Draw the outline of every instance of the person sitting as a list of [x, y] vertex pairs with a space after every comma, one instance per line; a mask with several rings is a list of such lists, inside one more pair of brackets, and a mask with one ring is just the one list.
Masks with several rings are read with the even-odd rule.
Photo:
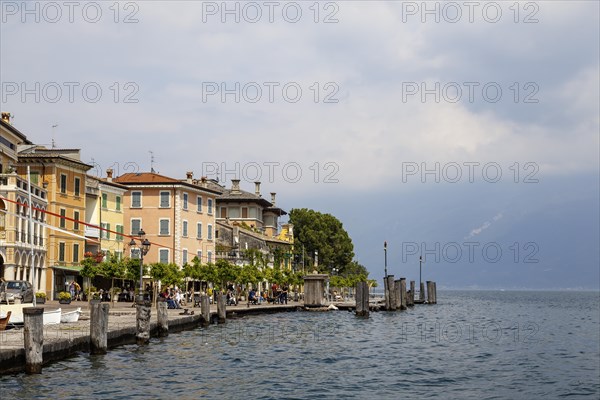
[[236, 301], [235, 297], [231, 291], [228, 291], [227, 294], [227, 305], [236, 305]]
[[256, 292], [254, 289], [251, 289], [249, 293], [249, 298], [248, 298], [250, 303], [253, 304], [258, 304], [258, 300]]

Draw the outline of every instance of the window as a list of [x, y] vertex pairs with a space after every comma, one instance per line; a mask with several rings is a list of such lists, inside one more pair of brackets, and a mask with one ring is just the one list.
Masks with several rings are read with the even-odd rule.
[[160, 249], [159, 252], [159, 262], [162, 263], [166, 264], [169, 263], [169, 250], [167, 249]]
[[187, 193], [183, 193], [183, 209], [186, 210], [188, 209], [188, 195]]
[[108, 194], [104, 193], [102, 195], [102, 200], [101, 207], [104, 209], [108, 208], [107, 207], [107, 195]]
[[184, 237], [188, 237], [188, 221], [186, 221], [184, 220], [182, 224], [182, 236]]
[[160, 207], [163, 208], [169, 208], [170, 206], [170, 192], [166, 191], [161, 191], [160, 194]]
[[199, 222], [197, 224], [197, 239], [202, 239], [202, 224], [203, 223]]
[[202, 198], [201, 196], [197, 196], [197, 212], [201, 213], [202, 211]]
[[66, 210], [64, 209], [60, 209], [60, 220], [59, 224], [60, 228], [66, 228]]
[[159, 222], [159, 235], [169, 235], [169, 219], [160, 219]]
[[249, 210], [249, 218], [257, 218], [257, 211], [256, 207], [250, 207]]
[[227, 218], [227, 207], [220, 207], [220, 218]]
[[240, 207], [230, 207], [228, 208], [229, 218], [233, 219], [240, 218]]
[[74, 179], [74, 195], [76, 196], [80, 196], [80, 185], [81, 181], [80, 178], [76, 177]]
[[121, 211], [121, 196], [116, 196], [116, 211]]
[[142, 192], [139, 191], [135, 191], [131, 193], [131, 208], [141, 208], [142, 206]]
[[207, 238], [208, 240], [212, 240], [212, 227], [213, 229], [212, 225], [209, 224], [207, 228], [208, 229], [207, 232]]
[[202, 262], [202, 250], [198, 250], [197, 252], [197, 256], [201, 264]]
[[116, 229], [115, 230], [117, 231], [116, 240], [118, 241], [122, 241], [123, 239], [124, 227], [121, 225], [116, 225]]
[[208, 214], [211, 214], [212, 216], [213, 210], [213, 199], [207, 199]]
[[248, 208], [246, 207], [242, 207], [241, 210], [241, 217], [244, 218], [248, 218]]
[[73, 229], [77, 231], [78, 230], [79, 230], [79, 222], [80, 215], [79, 211], [74, 211], [74, 216]]
[[110, 239], [110, 231], [109, 233], [110, 228], [110, 224], [106, 223], [101, 223], [100, 226], [102, 228], [100, 234], [100, 238], [103, 239]]
[[[35, 172], [31, 171], [30, 174], [30, 179], [32, 184], [39, 185], [39, 172]], [[2, 173], [2, 169], [0, 164], [0, 173]]]
[[73, 244], [73, 263], [78, 263], [79, 261], [79, 244]]
[[211, 263], [212, 261], [212, 253], [213, 252], [209, 251], [207, 253], [207, 263]]
[[141, 229], [141, 219], [131, 219], [131, 230], [130, 234], [133, 235], [138, 235], [138, 234]]
[[61, 174], [60, 179], [60, 192], [64, 194], [68, 193], [67, 192], [67, 175], [63, 174]]
[[187, 264], [188, 262], [188, 253], [187, 249], [183, 249], [183, 253], [182, 264]]
[[113, 252], [115, 253], [117, 260], [119, 260], [119, 261], [123, 259], [123, 252], [121, 251], [117, 251]]
[[60, 243], [59, 244], [59, 249], [58, 260], [62, 262], [66, 261], [65, 260], [65, 244], [66, 243], [62, 242]]

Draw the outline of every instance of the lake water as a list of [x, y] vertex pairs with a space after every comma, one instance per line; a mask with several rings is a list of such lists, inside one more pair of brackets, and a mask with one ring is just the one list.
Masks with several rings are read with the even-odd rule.
[[589, 292], [461, 292], [439, 291], [437, 305], [418, 305], [404, 312], [374, 312], [369, 319], [356, 318], [351, 312], [293, 312], [231, 319], [224, 325], [172, 334], [164, 339], [153, 339], [148, 347], [130, 345], [112, 349], [105, 356], [94, 356], [84, 353], [46, 367], [41, 376], [20, 374], [0, 377], [0, 398], [59, 398], [63, 399], [174, 398], [180, 399], [217, 398], [223, 399], [320, 398], [392, 399], [437, 397], [441, 398], [482, 399], [600, 398], [600, 294]]

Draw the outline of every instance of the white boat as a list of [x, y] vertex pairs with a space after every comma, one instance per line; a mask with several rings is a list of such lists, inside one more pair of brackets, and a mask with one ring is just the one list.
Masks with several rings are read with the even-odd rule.
[[77, 322], [82, 312], [80, 307], [79, 306], [76, 310], [67, 312], [63, 312], [61, 315], [60, 320], [61, 323], [72, 323]]
[[43, 314], [43, 325], [47, 325], [60, 324], [61, 320], [61, 310], [60, 308], [56, 310], [46, 311]]
[[10, 325], [16, 325], [23, 324], [24, 322], [23, 312], [23, 308], [29, 307], [33, 307], [33, 303], [24, 303], [22, 304], [0, 305], [0, 317], [5, 317], [10, 310], [11, 312]]

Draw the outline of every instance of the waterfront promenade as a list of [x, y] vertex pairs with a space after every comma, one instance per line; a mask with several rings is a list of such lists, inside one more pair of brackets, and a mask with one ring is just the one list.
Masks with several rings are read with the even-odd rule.
[[[48, 301], [44, 304], [38, 306], [50, 310], [61, 308], [63, 312], [74, 310], [81, 306], [82, 314], [78, 322], [73, 323], [44, 326], [44, 363], [54, 360], [62, 359], [78, 351], [89, 351], [90, 321], [90, 310], [89, 303], [75, 301], [68, 305], [60, 304], [56, 301]], [[135, 342], [136, 324], [136, 308], [129, 302], [110, 303], [108, 327], [108, 348]], [[25, 363], [24, 338], [22, 327], [0, 332], [0, 374], [23, 371]], [[288, 304], [273, 304], [263, 303], [259, 305], [248, 305], [244, 302], [234, 306], [227, 306], [227, 319], [250, 314], [294, 311], [303, 306], [302, 302], [288, 301]], [[201, 324], [201, 318], [200, 307], [187, 306], [182, 309], [168, 309], [169, 332], [175, 332], [187, 329], [191, 329]], [[157, 312], [153, 307], [151, 319], [151, 332], [154, 337], [157, 327]], [[217, 304], [211, 304], [210, 311], [212, 321], [217, 318]], [[181, 315], [185, 308], [194, 315]]]

